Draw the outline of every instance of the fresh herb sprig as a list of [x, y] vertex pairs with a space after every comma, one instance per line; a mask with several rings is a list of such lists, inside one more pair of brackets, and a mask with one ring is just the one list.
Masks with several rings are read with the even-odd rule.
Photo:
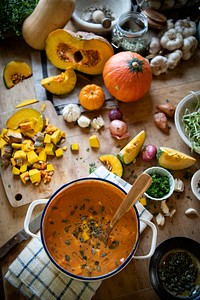
[[0, 39], [4, 39], [8, 37], [21, 37], [22, 35], [22, 26], [23, 22], [33, 11], [39, 1], [40, 0], [28, 0], [30, 1], [24, 0], [1, 0], [0, 3]]

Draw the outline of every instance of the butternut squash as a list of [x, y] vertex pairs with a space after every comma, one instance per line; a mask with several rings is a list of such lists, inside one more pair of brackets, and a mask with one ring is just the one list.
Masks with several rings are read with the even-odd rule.
[[34, 10], [30, 16], [26, 18], [22, 25], [22, 35], [27, 44], [33, 48], [37, 50], [44, 50], [47, 37], [49, 33], [59, 28], [63, 28], [67, 24], [71, 17], [75, 7], [75, 0], [40, 0]]

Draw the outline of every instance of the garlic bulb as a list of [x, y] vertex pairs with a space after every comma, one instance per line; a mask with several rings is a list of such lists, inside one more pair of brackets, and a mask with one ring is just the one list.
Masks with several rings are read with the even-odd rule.
[[65, 121], [70, 122], [76, 122], [80, 116], [81, 115], [81, 111], [79, 105], [75, 104], [69, 104], [67, 105], [63, 108], [62, 115]]

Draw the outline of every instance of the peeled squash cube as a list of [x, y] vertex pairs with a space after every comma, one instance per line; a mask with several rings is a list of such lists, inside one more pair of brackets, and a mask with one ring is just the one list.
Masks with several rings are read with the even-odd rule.
[[14, 61], [10, 61], [5, 67], [3, 73], [4, 82], [7, 88], [9, 89], [13, 87], [18, 83], [31, 76], [32, 74], [32, 70], [31, 68], [26, 62], [18, 60], [12, 60]]
[[75, 71], [74, 72], [73, 68], [68, 68], [64, 73], [63, 71], [60, 75], [52, 76], [42, 79], [41, 84], [44, 88], [53, 94], [60, 95], [68, 93], [72, 91], [75, 87], [77, 79]]
[[41, 180], [41, 172], [39, 170], [35, 169], [31, 169], [29, 172], [29, 176], [32, 183], [39, 183]]

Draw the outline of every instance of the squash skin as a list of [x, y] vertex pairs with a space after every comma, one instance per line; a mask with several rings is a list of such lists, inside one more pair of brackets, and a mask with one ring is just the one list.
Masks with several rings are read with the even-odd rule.
[[143, 130], [140, 132], [119, 152], [117, 156], [121, 162], [127, 165], [134, 161], [139, 153], [145, 141], [146, 136], [146, 132]]
[[71, 67], [78, 71], [88, 74], [94, 75], [101, 74], [103, 70], [106, 61], [115, 53], [110, 43], [104, 38], [95, 34], [86, 32], [79, 31], [75, 33], [69, 30], [57, 29], [49, 34], [46, 43], [46, 54], [48, 58], [54, 66], [63, 70], [69, 67]]
[[25, 62], [20, 60], [15, 60], [8, 62], [4, 69], [3, 74], [4, 83], [8, 89], [12, 88], [16, 84], [31, 76], [32, 76], [32, 70], [30, 66]]
[[34, 10], [30, 16], [26, 18], [22, 25], [22, 35], [27, 44], [33, 48], [37, 50], [45, 50], [46, 40], [49, 33], [59, 28], [63, 28], [67, 24], [70, 19], [75, 8], [75, 0], [40, 0]]
[[91, 111], [100, 109], [103, 105], [105, 101], [105, 95], [103, 89], [99, 86], [95, 84], [88, 84], [81, 89], [79, 96], [79, 101], [82, 106], [86, 109]]
[[108, 169], [108, 171], [109, 171], [120, 177], [122, 177], [123, 173], [123, 167], [121, 162], [117, 157], [117, 156], [109, 154], [105, 154], [100, 156], [99, 159]]
[[182, 170], [191, 167], [196, 161], [196, 159], [180, 151], [165, 147], [161, 147], [158, 149], [157, 156], [158, 162], [161, 167], [172, 170]]
[[16, 130], [20, 125], [21, 124], [33, 120], [36, 122], [34, 126], [34, 129], [29, 132], [32, 137], [39, 132], [42, 132], [43, 128], [44, 130], [45, 123], [45, 119], [43, 115], [38, 111], [36, 109], [30, 108], [23, 108], [17, 111], [7, 120], [6, 125], [7, 128], [10, 129]]
[[151, 68], [147, 59], [136, 53], [129, 51], [122, 51], [112, 56], [106, 63], [103, 70], [103, 77], [104, 83], [110, 94], [120, 101], [125, 102], [132, 102], [137, 101], [143, 97], [147, 93], [150, 88], [152, 80], [152, 73]]
[[77, 81], [77, 77], [75, 72], [72, 68], [68, 68], [64, 73], [63, 71], [60, 75], [52, 76], [42, 79], [41, 84], [44, 88], [53, 94], [60, 95], [68, 93], [72, 91], [75, 87]]

